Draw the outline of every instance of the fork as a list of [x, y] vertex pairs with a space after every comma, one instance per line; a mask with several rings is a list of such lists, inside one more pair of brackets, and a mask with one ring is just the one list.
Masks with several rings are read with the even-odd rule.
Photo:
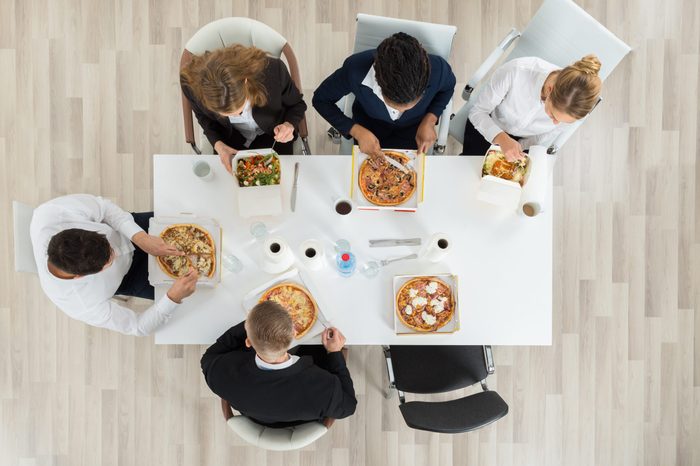
[[409, 255], [397, 258], [380, 260], [380, 266], [385, 266], [391, 263], [404, 260], [413, 259], [414, 259], [418, 257], [418, 255], [414, 253]]

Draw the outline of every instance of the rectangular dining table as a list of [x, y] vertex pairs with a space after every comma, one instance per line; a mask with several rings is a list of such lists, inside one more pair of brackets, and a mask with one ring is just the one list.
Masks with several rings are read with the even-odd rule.
[[[249, 291], [274, 278], [259, 267], [261, 243], [250, 234], [250, 224], [261, 220], [273, 234], [284, 238], [299, 258], [299, 244], [312, 237], [324, 243], [326, 265], [318, 271], [304, 271], [324, 304], [323, 314], [329, 322], [343, 332], [349, 345], [483, 345], [550, 345], [552, 334], [552, 232], [551, 176], [543, 211], [533, 218], [477, 200], [476, 196], [481, 176], [482, 157], [428, 156], [425, 165], [424, 199], [416, 212], [362, 211], [355, 209], [347, 216], [339, 216], [332, 207], [337, 199], [349, 196], [351, 179], [351, 156], [281, 156], [282, 174], [283, 213], [277, 216], [245, 218], [239, 217], [233, 177], [226, 172], [217, 155], [154, 155], [154, 211], [156, 217], [186, 214], [215, 219], [221, 225], [223, 253], [235, 255], [244, 266], [237, 274], [222, 268], [221, 282], [213, 287], [198, 286], [197, 291], [177, 308], [172, 318], [155, 333], [156, 344], [210, 344], [227, 329], [245, 319], [242, 299]], [[396, 335], [394, 327], [393, 280], [394, 275], [451, 273], [458, 277], [460, 330], [449, 334]], [[419, 259], [398, 262], [381, 268], [378, 277], [367, 278], [358, 272], [347, 278], [336, 272], [334, 243], [338, 238], [348, 240], [360, 266], [364, 262], [402, 256], [420, 250], [409, 246], [369, 248], [368, 239], [429, 237], [438, 232], [448, 234], [452, 244], [449, 254], [438, 264]], [[195, 160], [208, 160], [214, 173], [213, 179], [203, 182], [193, 174], [192, 165]], [[294, 162], [299, 162], [298, 190], [295, 213], [289, 208]], [[168, 286], [156, 286], [156, 300], [164, 295]]]

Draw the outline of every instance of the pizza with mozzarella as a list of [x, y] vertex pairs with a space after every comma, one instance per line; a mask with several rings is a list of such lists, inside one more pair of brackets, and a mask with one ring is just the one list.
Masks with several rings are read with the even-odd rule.
[[292, 318], [295, 334], [295, 338], [299, 339], [307, 333], [313, 326], [317, 318], [317, 306], [310, 293], [303, 287], [295, 283], [288, 282], [273, 286], [264, 292], [260, 298], [259, 302], [270, 300], [278, 303], [288, 311]]
[[209, 232], [199, 225], [191, 224], [176, 224], [168, 227], [162, 231], [160, 235], [164, 242], [184, 252], [184, 256], [161, 256], [157, 257], [158, 264], [165, 273], [174, 279], [183, 276], [191, 267], [197, 270], [200, 276], [209, 278], [214, 275], [216, 267], [216, 249], [214, 241]]
[[416, 277], [403, 284], [396, 295], [397, 314], [402, 323], [414, 330], [421, 332], [429, 332], [438, 330], [451, 320], [455, 311], [455, 304], [451, 288], [447, 283], [435, 277]]
[[[360, 166], [358, 180], [359, 188], [366, 199], [373, 204], [383, 206], [395, 206], [407, 201], [412, 195], [416, 188], [417, 175], [415, 170], [407, 166], [408, 174], [388, 163], [384, 163], [377, 167], [370, 163], [370, 159], [366, 158]], [[392, 151], [382, 151], [385, 155], [406, 166], [411, 159], [403, 153]]]

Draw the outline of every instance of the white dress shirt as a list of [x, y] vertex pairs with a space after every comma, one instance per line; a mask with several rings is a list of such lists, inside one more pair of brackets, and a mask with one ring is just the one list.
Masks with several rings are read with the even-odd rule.
[[249, 101], [247, 99], [241, 115], [233, 116], [228, 117], [232, 125], [246, 138], [245, 147], [248, 148], [254, 139], [258, 136], [264, 134], [264, 132], [257, 124], [252, 115], [252, 107]]
[[487, 141], [492, 142], [496, 135], [502, 131], [521, 138], [520, 143], [524, 150], [533, 145], [549, 146], [568, 125], [563, 123], [554, 124], [545, 111], [541, 93], [545, 80], [550, 73], [561, 68], [544, 60], [534, 57], [524, 57], [511, 60], [498, 68], [476, 98], [475, 105], [469, 110], [469, 119], [477, 130], [482, 134]]
[[370, 88], [377, 97], [384, 102], [386, 108], [392, 121], [397, 121], [402, 115], [404, 113], [386, 104], [383, 97], [381, 88], [377, 82], [375, 73], [374, 66], [371, 66], [367, 74], [363, 80], [361, 84], [366, 86]]
[[294, 355], [289, 355], [289, 359], [281, 363], [274, 364], [268, 363], [264, 361], [256, 354], [255, 358], [255, 362], [258, 368], [265, 370], [278, 370], [287, 368], [291, 366], [298, 361], [301, 357]]
[[[41, 286], [51, 301], [65, 313], [71, 317], [97, 327], [101, 327], [127, 334], [140, 336], [147, 335], [168, 320], [177, 305], [166, 296], [142, 313], [137, 313], [110, 300], [114, 295], [132, 262], [134, 248], [130, 239], [137, 233], [143, 231], [134, 221], [132, 215], [105, 199], [87, 194], [74, 194], [53, 199], [36, 208], [31, 222], [30, 233]], [[58, 278], [49, 271], [47, 249], [50, 239], [56, 234], [71, 227], [105, 234], [115, 254], [112, 265], [97, 273], [73, 279]]]

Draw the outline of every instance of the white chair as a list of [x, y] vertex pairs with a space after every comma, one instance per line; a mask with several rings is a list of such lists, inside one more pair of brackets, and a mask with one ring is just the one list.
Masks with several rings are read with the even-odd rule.
[[[283, 54], [286, 59], [291, 77], [298, 89], [302, 91], [302, 87], [298, 62], [291, 46], [283, 36], [273, 29], [265, 24], [249, 18], [239, 17], [229, 17], [214, 21], [200, 28], [188, 41], [182, 54], [180, 64], [181, 69], [188, 64], [193, 55], [200, 55], [206, 52], [237, 44], [248, 46], [254, 46], [263, 50], [273, 57], [280, 58]], [[200, 147], [196, 145], [194, 134], [194, 126], [191, 106], [187, 98], [182, 94], [182, 103], [186, 140], [197, 154], [204, 152], [213, 153], [214, 149], [200, 130]], [[310, 149], [308, 143], [308, 131], [305, 117], [299, 124], [298, 137], [299, 151], [295, 147], [295, 152], [310, 155]]]
[[[629, 52], [631, 48], [603, 26], [571, 0], [545, 0], [521, 35], [515, 28], [511, 30], [469, 80], [462, 94], [463, 99], [467, 101], [453, 117], [450, 123], [449, 134], [463, 144], [464, 129], [468, 118], [468, 113], [481, 89], [474, 90], [513, 42], [517, 40], [517, 44], [503, 62], [516, 58], [533, 56], [541, 58], [562, 68], [590, 53], [597, 55], [602, 64], [599, 75], [603, 82]], [[548, 148], [548, 153], [553, 154], [557, 152], [583, 122], [585, 118], [570, 125]]]
[[30, 226], [33, 214], [34, 208], [29, 205], [16, 201], [12, 201], [13, 213], [14, 254], [15, 271], [20, 272], [37, 273], [37, 268], [34, 256], [32, 244], [30, 236]]
[[235, 416], [228, 402], [222, 399], [221, 403], [223, 414], [230, 429], [247, 442], [253, 445], [267, 450], [282, 451], [296, 450], [311, 444], [327, 433], [334, 420], [328, 418], [322, 422], [309, 422], [292, 427], [282, 428], [272, 428], [261, 425], [242, 415]]
[[[429, 54], [437, 55], [444, 59], [449, 60], [457, 28], [453, 26], [377, 16], [364, 14], [357, 14], [357, 26], [353, 54], [376, 48], [386, 38], [398, 32], [403, 32], [416, 38], [424, 47]], [[448, 137], [449, 117], [452, 111], [452, 101], [450, 100], [440, 119], [437, 130], [438, 138], [433, 150], [439, 153], [444, 152]], [[328, 133], [336, 143], [340, 143], [340, 154], [351, 154], [353, 144], [352, 139], [346, 139], [332, 127]], [[354, 102], [354, 97], [352, 93], [338, 101], [337, 105], [348, 117], [352, 117], [352, 106]]]

